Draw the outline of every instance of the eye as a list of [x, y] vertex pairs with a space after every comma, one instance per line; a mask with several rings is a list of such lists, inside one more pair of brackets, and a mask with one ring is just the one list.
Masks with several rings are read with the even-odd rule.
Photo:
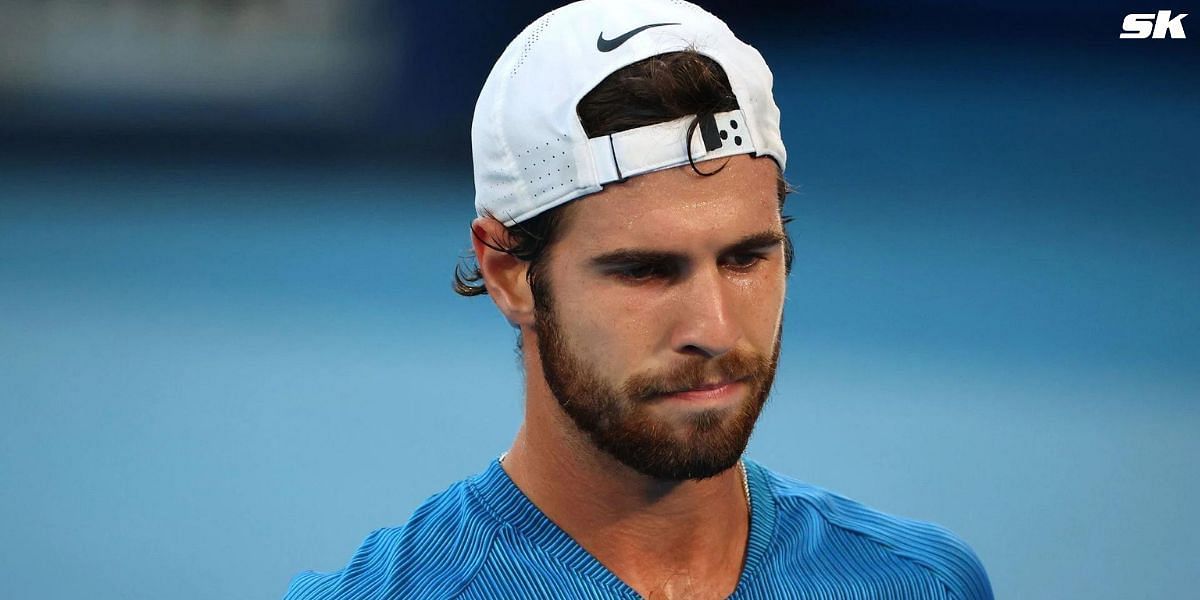
[[729, 255], [725, 261], [725, 265], [735, 270], [744, 271], [751, 269], [767, 257], [761, 252], [741, 252]]
[[668, 270], [662, 265], [651, 263], [632, 263], [615, 268], [610, 272], [620, 279], [631, 282], [644, 282], [669, 277]]

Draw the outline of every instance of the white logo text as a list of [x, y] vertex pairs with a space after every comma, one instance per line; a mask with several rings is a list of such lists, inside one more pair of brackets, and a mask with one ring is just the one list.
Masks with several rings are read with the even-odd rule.
[[1171, 18], [1171, 11], [1161, 10], [1156, 13], [1138, 13], [1125, 15], [1122, 25], [1124, 32], [1119, 35], [1120, 39], [1143, 39], [1147, 38], [1162, 39], [1166, 37], [1186, 39], [1182, 21], [1189, 13], [1180, 13]]

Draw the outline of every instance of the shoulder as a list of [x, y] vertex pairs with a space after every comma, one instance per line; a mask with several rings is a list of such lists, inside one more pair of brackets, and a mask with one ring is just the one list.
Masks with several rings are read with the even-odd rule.
[[823, 529], [834, 534], [868, 540], [879, 549], [932, 573], [954, 597], [960, 600], [990, 600], [993, 596], [989, 580], [980, 560], [966, 543], [947, 529], [934, 524], [884, 513], [831, 491], [778, 474], [763, 468], [771, 487], [777, 508], [777, 535], [785, 537], [810, 536]]
[[459, 482], [432, 496], [419, 506], [403, 526], [377, 529], [369, 534], [342, 569], [328, 573], [306, 571], [293, 578], [284, 600], [346, 600], [406, 598], [444, 598], [456, 596], [471, 580], [486, 556], [497, 527], [487, 511], [480, 506], [472, 493], [468, 480]]

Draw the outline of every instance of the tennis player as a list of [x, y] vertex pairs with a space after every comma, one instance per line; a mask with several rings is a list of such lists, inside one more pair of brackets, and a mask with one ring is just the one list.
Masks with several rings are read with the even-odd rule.
[[981, 600], [993, 598], [986, 573], [968, 545], [938, 526], [883, 514], [831, 492], [783, 476], [741, 456], [775, 378], [791, 249], [783, 218], [785, 154], [769, 69], [758, 52], [740, 40], [716, 17], [682, 0], [583, 0], [548, 13], [519, 33], [496, 62], [478, 98], [472, 130], [477, 217], [470, 226], [476, 263], [456, 271], [456, 291], [467, 296], [487, 294], [518, 333], [525, 376], [525, 415], [512, 446], [478, 473], [427, 499], [403, 526], [373, 531], [342, 570], [326, 574], [304, 572], [291, 581], [287, 600], [341, 600], [423, 598], [756, 598]]

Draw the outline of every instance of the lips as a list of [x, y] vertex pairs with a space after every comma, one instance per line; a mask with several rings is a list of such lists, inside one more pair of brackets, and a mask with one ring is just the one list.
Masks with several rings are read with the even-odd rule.
[[714, 408], [728, 405], [740, 397], [745, 387], [745, 378], [741, 379], [728, 379], [717, 382], [704, 384], [664, 394], [663, 398], [672, 402], [681, 402], [693, 408]]
[[735, 380], [731, 379], [709, 384], [677, 390], [669, 393], [674, 394], [716, 390], [739, 380]]
[[740, 378], [738, 379], [725, 379], [717, 382], [704, 384], [697, 386], [666, 392], [670, 395], [687, 393], [692, 392], [700, 392], [716, 390], [731, 384], [740, 382], [744, 382], [746, 378]]

